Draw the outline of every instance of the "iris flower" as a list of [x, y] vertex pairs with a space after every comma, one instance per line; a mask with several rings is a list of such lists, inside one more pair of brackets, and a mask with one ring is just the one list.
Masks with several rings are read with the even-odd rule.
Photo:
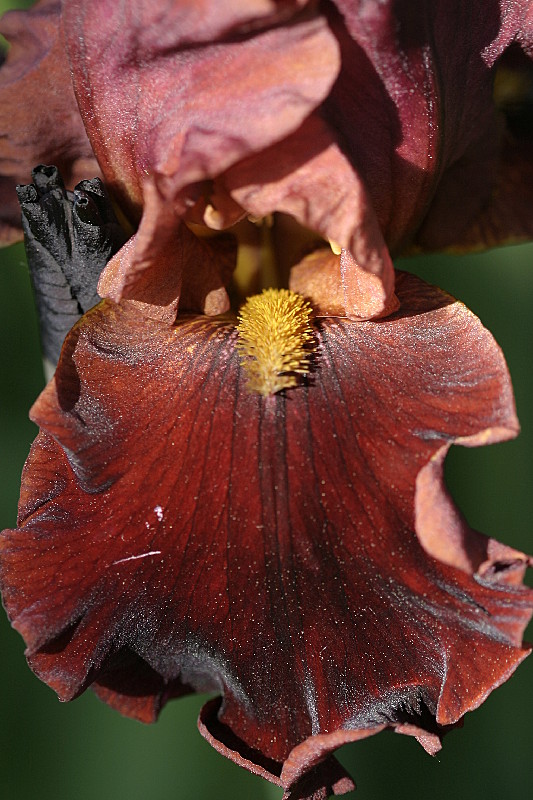
[[[519, 430], [505, 360], [490, 334], [462, 304], [411, 276], [394, 272], [390, 255], [402, 250], [487, 244], [531, 235], [531, 218], [522, 211], [532, 190], [528, 114], [533, 15], [529, 2], [238, 2], [43, 1], [30, 12], [6, 15], [2, 30], [13, 45], [0, 72], [5, 239], [14, 240], [20, 225], [11, 190], [18, 181], [30, 265], [41, 302], [43, 337], [52, 358], [59, 338], [47, 335], [55, 315], [66, 326], [85, 311], [65, 338], [55, 375], [31, 410], [40, 430], [24, 469], [17, 530], [4, 531], [0, 543], [2, 597], [13, 625], [25, 637], [29, 666], [66, 701], [88, 688], [123, 714], [151, 722], [170, 698], [196, 691], [216, 693], [200, 712], [199, 730], [222, 754], [283, 787], [287, 798], [318, 798], [354, 787], [332, 754], [339, 746], [389, 728], [414, 737], [433, 754], [444, 734], [504, 682], [530, 650], [521, 637], [533, 610], [533, 593], [521, 583], [530, 558], [469, 528], [445, 490], [441, 466], [452, 443], [474, 446], [511, 438]], [[275, 255], [280, 287], [256, 293]], [[51, 302], [50, 284], [62, 286]]]

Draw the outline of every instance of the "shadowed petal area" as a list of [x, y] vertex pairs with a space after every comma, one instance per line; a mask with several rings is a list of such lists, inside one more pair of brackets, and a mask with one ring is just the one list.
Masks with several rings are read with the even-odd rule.
[[[410, 244], [422, 224], [418, 243], [424, 250], [456, 245], [467, 247], [492, 246], [507, 240], [530, 238], [533, 234], [531, 215], [531, 133], [528, 137], [528, 147], [519, 147], [493, 102], [494, 66], [516, 39], [531, 54], [531, 2], [520, 0], [482, 0], [387, 0], [377, 3], [334, 0], [341, 16], [329, 15], [341, 49], [341, 71], [324, 105], [326, 120], [336, 130], [339, 143], [366, 184], [388, 246], [397, 253]], [[508, 183], [504, 177], [510, 164], [514, 174]], [[517, 219], [509, 211], [508, 200]]]
[[[533, 60], [515, 43], [505, 53], [498, 63], [494, 80], [494, 98], [498, 112], [485, 136], [477, 141], [444, 174], [428, 214], [417, 235], [417, 244], [426, 249], [434, 249], [450, 246], [467, 249], [478, 247], [482, 244], [489, 246], [520, 241], [533, 236], [533, 218], [531, 212], [533, 205]], [[464, 224], [457, 230], [457, 209], [464, 210]]]
[[117, 302], [124, 298], [143, 304], [142, 314], [174, 322], [179, 302], [181, 310], [196, 311], [212, 316], [225, 312], [230, 307], [226, 289], [236, 262], [236, 243], [231, 235], [218, 235], [213, 246], [209, 241], [197, 238], [163, 200], [154, 181], [147, 181], [145, 188], [146, 203], [140, 228], [108, 264], [100, 277], [98, 289], [101, 296]]
[[[464, 306], [410, 276], [399, 275], [396, 288], [402, 309], [384, 321], [359, 323], [329, 317], [316, 323], [315, 371], [299, 387], [264, 398], [247, 392], [230, 318], [180, 317], [177, 325], [140, 317], [131, 307], [103, 303], [84, 316], [65, 343], [56, 376], [34, 406], [32, 417], [42, 427], [24, 470], [18, 529], [4, 532], [0, 543], [2, 589], [10, 619], [26, 640], [31, 668], [64, 699], [71, 699], [92, 682], [100, 696], [121, 712], [150, 721], [168, 697], [191, 690], [216, 692], [224, 698], [203, 709], [199, 729], [222, 753], [284, 787], [292, 799], [346, 792], [352, 784], [330, 754], [338, 746], [388, 727], [416, 737], [431, 752], [437, 751], [441, 735], [509, 676], [528, 652], [521, 637], [533, 607], [533, 593], [519, 581], [528, 558], [469, 531], [445, 495], [441, 479], [442, 452], [455, 441], [470, 445], [510, 438], [518, 429], [505, 361], [490, 335]], [[430, 533], [432, 524], [447, 537], [446, 523], [466, 539], [445, 543], [442, 561]], [[430, 494], [436, 507], [433, 516], [427, 511]]]
[[30, 180], [32, 168], [37, 164], [50, 163], [57, 165], [69, 189], [88, 175], [99, 175], [99, 169], [93, 154], [81, 119], [71, 83], [70, 68], [66, 54], [60, 25], [61, 3], [56, 0], [42, 0], [29, 11], [10, 11], [1, 18], [0, 31], [11, 45], [7, 58], [0, 70], [0, 241], [7, 244], [22, 239], [20, 211], [15, 190], [16, 184], [27, 184]]

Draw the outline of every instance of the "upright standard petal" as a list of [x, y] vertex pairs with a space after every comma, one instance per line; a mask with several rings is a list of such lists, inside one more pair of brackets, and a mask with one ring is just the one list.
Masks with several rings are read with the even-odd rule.
[[0, 70], [0, 242], [9, 243], [22, 238], [19, 208], [15, 191], [16, 184], [28, 184], [34, 165], [43, 163], [57, 165], [69, 189], [88, 175], [98, 175], [100, 171], [93, 154], [80, 116], [71, 83], [70, 68], [64, 47], [60, 21], [62, 3], [57, 0], [40, 0], [30, 11], [10, 11], [1, 18], [0, 31], [11, 45], [7, 58]]
[[185, 204], [198, 199], [199, 187], [191, 185], [213, 178], [236, 161], [269, 145], [293, 131], [326, 96], [339, 70], [338, 48], [324, 18], [313, 11], [314, 4], [290, 2], [275, 3], [255, 2], [242, 6], [203, 1], [200, 15], [190, 2], [172, 4], [139, 0], [111, 5], [105, 1], [67, 0], [64, 5], [63, 19], [75, 90], [91, 142], [108, 181], [119, 190], [130, 204], [141, 204], [146, 175], [163, 175], [168, 199]]
[[[530, 3], [443, 1], [387, 2], [254, 2], [248, 4], [201, 2], [114, 4], [67, 0], [64, 7], [64, 24], [77, 98], [94, 148], [111, 187], [120, 194], [135, 224], [147, 206], [152, 184], [176, 214], [220, 230], [245, 215], [284, 210], [349, 251], [356, 268], [344, 274], [347, 311], [354, 319], [380, 316], [391, 306], [393, 275], [389, 254], [410, 247], [437, 249], [454, 245], [476, 247], [533, 235], [530, 213], [531, 135], [517, 139], [492, 99], [494, 76], [498, 61], [516, 41], [529, 53]], [[154, 218], [164, 234], [168, 210]], [[370, 288], [361, 293], [358, 274]]]
[[[533, 609], [533, 593], [519, 581], [528, 558], [472, 534], [444, 494], [441, 478], [442, 455], [454, 441], [473, 444], [512, 437], [518, 429], [505, 361], [490, 335], [463, 305], [412, 277], [401, 275], [396, 284], [402, 310], [383, 321], [358, 323], [332, 318], [317, 321], [314, 371], [295, 388], [266, 398], [248, 392], [231, 319], [181, 318], [178, 324], [142, 318], [130, 307], [104, 303], [86, 315], [68, 337], [55, 378], [36, 403], [32, 416], [42, 429], [24, 470], [18, 529], [4, 532], [1, 541], [1, 582], [8, 614], [27, 642], [30, 666], [66, 701], [91, 684], [108, 704], [139, 719], [152, 720], [169, 697], [193, 690], [222, 694], [201, 712], [200, 730], [223, 754], [284, 787], [293, 799], [345, 792], [353, 785], [330, 754], [338, 746], [389, 727], [416, 737], [431, 753], [438, 749], [440, 736], [508, 677], [528, 652], [521, 635]], [[451, 537], [440, 553], [431, 535], [432, 518], [439, 531], [461, 532], [464, 548]], [[435, 501], [435, 517], [426, 512], [429, 497]]]

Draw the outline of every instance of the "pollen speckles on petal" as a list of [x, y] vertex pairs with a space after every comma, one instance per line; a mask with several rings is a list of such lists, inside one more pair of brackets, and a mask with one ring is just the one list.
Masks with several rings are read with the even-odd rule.
[[284, 289], [265, 289], [262, 294], [249, 297], [239, 312], [238, 333], [239, 337], [237, 347], [243, 356], [242, 364], [248, 375], [248, 387], [250, 391], [266, 396], [297, 385], [299, 375], [307, 373], [310, 365], [310, 352], [314, 338], [310, 321], [311, 307], [305, 299], [294, 292]]

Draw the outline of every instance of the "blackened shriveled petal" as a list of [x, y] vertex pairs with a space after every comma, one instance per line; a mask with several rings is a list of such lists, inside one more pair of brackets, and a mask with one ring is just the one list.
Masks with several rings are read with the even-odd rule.
[[57, 167], [40, 165], [32, 171], [33, 184], [16, 186], [21, 209], [26, 252], [39, 318], [43, 356], [55, 367], [66, 334], [82, 315], [98, 302], [97, 285], [100, 274], [110, 258], [123, 244], [126, 237], [117, 220], [100, 178], [95, 178], [78, 183], [73, 192], [66, 191]]
[[328, 754], [341, 744], [389, 727], [415, 736], [433, 753], [441, 735], [509, 676], [528, 651], [520, 639], [533, 605], [533, 594], [515, 578], [528, 559], [515, 553], [512, 562], [490, 540], [474, 537], [478, 555], [470, 562], [452, 556], [434, 557], [425, 502], [433, 491], [436, 524], [458, 528], [458, 513], [445, 498], [440, 478], [443, 453], [455, 441], [471, 444], [511, 437], [518, 429], [505, 361], [490, 335], [462, 305], [411, 277], [401, 276], [396, 284], [402, 310], [383, 321], [359, 323], [325, 318], [317, 328], [316, 372], [298, 388], [266, 398], [247, 393], [231, 321], [181, 317], [178, 325], [142, 318], [128, 305], [100, 304], [81, 320], [66, 342], [56, 376], [35, 405], [32, 418], [42, 427], [24, 471], [18, 529], [4, 532], [1, 541], [1, 582], [8, 614], [26, 640], [31, 667], [65, 699], [73, 698], [90, 682], [107, 702], [125, 713], [150, 721], [167, 698], [190, 689], [222, 693], [223, 704], [206, 708], [199, 727], [219, 750], [303, 798], [327, 786], [340, 793], [351, 786]]
[[78, 109], [71, 83], [70, 70], [60, 25], [61, 3], [56, 0], [42, 0], [28, 11], [10, 11], [1, 18], [0, 31], [11, 45], [5, 62], [0, 69], [0, 240], [7, 243], [21, 239], [20, 213], [15, 192], [16, 184], [27, 183], [35, 163], [56, 164], [70, 189], [86, 175], [99, 175], [99, 168], [91, 149]]

